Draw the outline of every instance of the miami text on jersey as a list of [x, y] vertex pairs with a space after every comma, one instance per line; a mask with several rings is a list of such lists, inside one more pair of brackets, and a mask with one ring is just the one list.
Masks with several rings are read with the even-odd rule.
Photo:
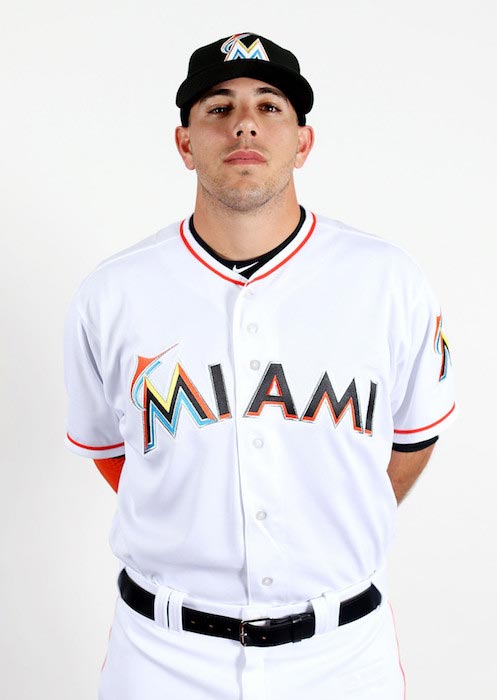
[[[210, 365], [208, 369], [217, 410], [217, 414], [211, 409], [181, 364], [176, 362], [167, 394], [162, 394], [149, 377], [161, 363], [161, 358], [169, 349], [154, 358], [138, 357], [136, 369], [131, 385], [131, 397], [133, 404], [143, 413], [144, 453], [148, 452], [156, 447], [156, 427], [157, 421], [174, 439], [182, 407], [187, 411], [197, 426], [201, 427], [232, 418], [222, 367], [220, 364]], [[267, 367], [244, 413], [244, 417], [256, 417], [269, 407], [279, 407], [284, 418], [288, 420], [297, 420], [311, 423], [315, 421], [323, 406], [327, 407], [335, 428], [349, 412], [351, 417], [351, 426], [356, 433], [372, 436], [373, 432], [373, 419], [378, 384], [370, 380], [366, 413], [362, 416], [356, 381], [353, 377], [343, 395], [338, 398], [327, 371], [323, 372], [317, 385], [311, 393], [306, 407], [299, 416], [281, 363], [271, 362]]]

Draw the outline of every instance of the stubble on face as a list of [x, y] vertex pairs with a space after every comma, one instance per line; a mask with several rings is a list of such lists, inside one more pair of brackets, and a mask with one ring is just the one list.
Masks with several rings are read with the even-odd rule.
[[289, 187], [292, 179], [294, 164], [293, 158], [282, 165], [277, 173], [267, 178], [253, 177], [259, 173], [253, 171], [267, 166], [261, 165], [253, 166], [239, 170], [236, 176], [236, 184], [232, 184], [233, 177], [229, 178], [231, 182], [220, 172], [214, 175], [204, 172], [201, 163], [197, 162], [196, 167], [199, 188], [205, 198], [228, 209], [238, 212], [249, 212], [254, 211], [264, 206], [274, 199], [278, 199]]

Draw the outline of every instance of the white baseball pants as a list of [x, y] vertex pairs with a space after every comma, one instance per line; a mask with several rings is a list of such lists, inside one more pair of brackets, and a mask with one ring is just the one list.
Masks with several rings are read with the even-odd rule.
[[[156, 597], [156, 622], [134, 611], [118, 598], [106, 658], [100, 679], [99, 700], [303, 700], [405, 700], [405, 685], [391, 609], [387, 602], [360, 620], [337, 627], [339, 600], [324, 596], [311, 602], [316, 614], [316, 636], [297, 643], [266, 648], [246, 647], [235, 641], [181, 631], [181, 594], [162, 588]], [[199, 609], [245, 619], [253, 619], [267, 616], [267, 608], [223, 606], [204, 608]], [[294, 606], [271, 608], [272, 617], [279, 617], [308, 609]], [[169, 602], [169, 629], [159, 623], [164, 621], [157, 608]], [[195, 607], [189, 598], [184, 604]], [[139, 584], [139, 579], [128, 570]]]

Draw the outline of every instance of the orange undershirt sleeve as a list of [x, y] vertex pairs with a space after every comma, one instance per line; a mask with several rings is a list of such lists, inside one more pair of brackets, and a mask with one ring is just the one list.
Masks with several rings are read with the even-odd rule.
[[117, 492], [120, 478], [125, 459], [123, 454], [122, 456], [104, 459], [95, 459], [94, 461], [100, 472], [113, 489]]

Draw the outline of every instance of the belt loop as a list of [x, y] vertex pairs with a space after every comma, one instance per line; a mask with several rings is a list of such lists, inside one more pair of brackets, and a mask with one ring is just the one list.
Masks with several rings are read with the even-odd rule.
[[159, 586], [155, 594], [154, 609], [154, 615], [156, 623], [163, 627], [176, 631], [182, 631], [182, 606], [184, 597], [184, 593], [168, 587]]
[[310, 599], [315, 615], [315, 634], [321, 634], [336, 630], [338, 627], [340, 607], [340, 600], [338, 596], [330, 591], [324, 592], [319, 598]]
[[171, 589], [161, 586], [159, 586], [155, 594], [154, 609], [154, 614], [155, 622], [162, 627], [167, 628], [169, 627], [168, 620], [168, 605]]
[[180, 632], [183, 631], [182, 618], [182, 611], [183, 601], [185, 596], [184, 592], [178, 591], [170, 588], [170, 594], [168, 604], [168, 615], [169, 629]]

